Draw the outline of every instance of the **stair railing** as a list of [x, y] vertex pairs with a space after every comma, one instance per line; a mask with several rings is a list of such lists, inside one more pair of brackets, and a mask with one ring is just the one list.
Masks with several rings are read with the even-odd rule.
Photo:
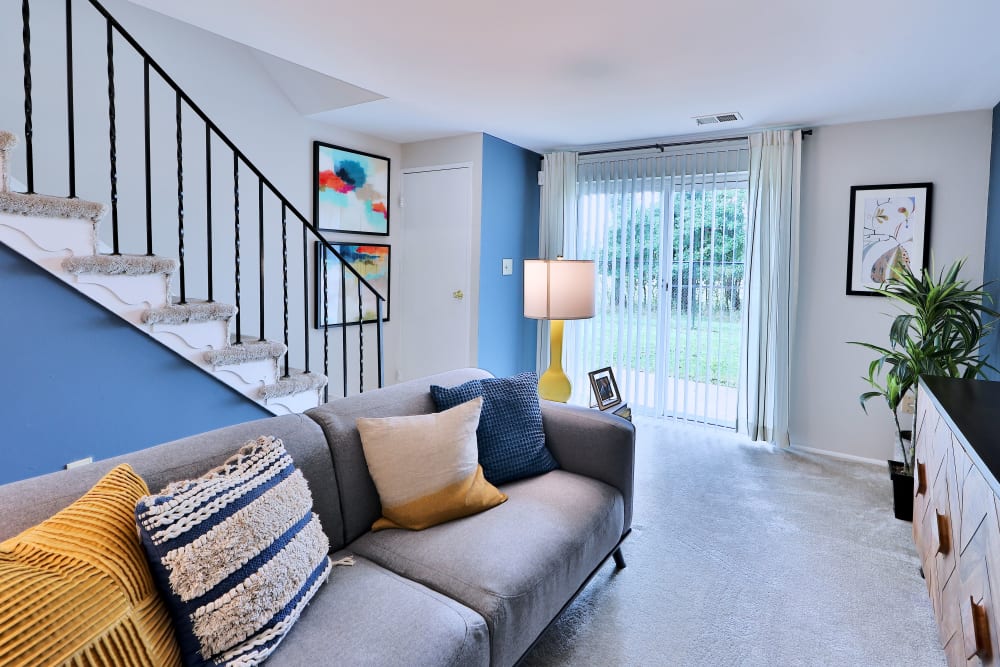
[[[256, 283], [258, 338], [265, 341], [267, 330], [276, 328], [274, 312], [266, 312], [267, 264], [265, 257], [267, 234], [266, 197], [280, 205], [282, 311], [281, 330], [285, 347], [282, 378], [290, 377], [290, 354], [303, 362], [303, 372], [311, 372], [316, 345], [309, 323], [309, 239], [340, 264], [331, 277], [328, 263], [317, 256], [317, 290], [322, 284], [322, 298], [315, 301], [315, 317], [329, 324], [329, 315], [339, 310], [343, 396], [350, 394], [350, 352], [357, 351], [357, 391], [365, 391], [365, 329], [374, 325], [378, 387], [384, 385], [383, 346], [384, 296], [377, 291], [263, 173], [133, 37], [97, 0], [65, 0], [67, 196], [77, 198], [77, 131], [74, 60], [74, 2], [87, 2], [103, 19], [107, 68], [108, 174], [112, 242], [111, 254], [122, 254], [121, 223], [119, 216], [119, 145], [115, 47], [124, 42], [141, 59], [143, 79], [143, 152], [145, 196], [144, 254], [154, 254], [154, 210], [152, 145], [151, 74], [172, 91], [174, 130], [176, 142], [176, 248], [172, 248], [180, 265], [176, 277], [180, 304], [189, 303], [186, 247], [187, 219], [191, 216], [185, 209], [185, 166], [191, 158], [184, 155], [185, 137], [192, 112], [204, 127], [205, 191], [206, 301], [215, 301], [217, 282], [214, 263], [214, 237], [219, 222], [213, 219], [213, 197], [219, 196], [213, 177], [213, 147], [221, 143], [232, 166], [233, 295], [236, 308], [234, 345], [243, 343], [243, 286], [247, 279]], [[31, 39], [32, 22], [30, 0], [21, 0], [23, 63], [25, 164], [27, 193], [35, 193], [35, 139]], [[240, 250], [247, 220], [241, 218], [241, 198], [246, 178], [256, 182], [257, 213], [256, 228], [257, 257], [246, 263]], [[302, 299], [302, 348], [290, 339], [290, 310], [294, 299]], [[289, 256], [301, 250], [302, 295], [290, 295]], [[356, 286], [351, 296], [358, 302], [356, 350], [348, 335], [348, 288]], [[322, 372], [330, 378], [330, 326], [322, 327]], [[289, 235], [289, 217], [301, 227], [301, 248], [293, 250]], [[330, 280], [340, 280], [339, 302], [331, 305], [329, 295]], [[365, 301], [374, 302], [374, 317], [364, 309]], [[329, 382], [323, 395], [329, 400]]]

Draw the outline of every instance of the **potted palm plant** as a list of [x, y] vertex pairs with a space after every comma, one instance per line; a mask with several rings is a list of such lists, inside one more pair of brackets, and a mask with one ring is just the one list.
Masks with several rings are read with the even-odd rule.
[[902, 462], [889, 461], [894, 490], [894, 508], [896, 518], [912, 521], [914, 451], [910, 431], [904, 428], [900, 420], [900, 409], [906, 398], [912, 396], [915, 405], [917, 381], [920, 375], [974, 378], [983, 376], [985, 368], [993, 369], [979, 353], [981, 340], [993, 325], [993, 319], [984, 322], [984, 315], [994, 319], [1000, 315], [984, 303], [991, 298], [982, 287], [969, 288], [969, 281], [958, 278], [965, 260], [960, 260], [936, 276], [926, 267], [918, 277], [905, 265], [894, 269], [890, 277], [875, 291], [894, 300], [904, 311], [894, 317], [889, 333], [889, 346], [885, 347], [871, 343], [850, 341], [875, 351], [878, 356], [869, 363], [867, 376], [862, 376], [873, 388], [859, 395], [860, 406], [867, 412], [867, 401], [879, 397], [884, 400], [893, 415]]

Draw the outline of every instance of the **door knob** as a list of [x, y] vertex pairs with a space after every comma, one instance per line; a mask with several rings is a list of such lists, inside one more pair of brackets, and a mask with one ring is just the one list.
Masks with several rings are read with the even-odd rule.
[[457, 300], [461, 300], [464, 298], [464, 294], [462, 290], [457, 290], [452, 293], [452, 297]]

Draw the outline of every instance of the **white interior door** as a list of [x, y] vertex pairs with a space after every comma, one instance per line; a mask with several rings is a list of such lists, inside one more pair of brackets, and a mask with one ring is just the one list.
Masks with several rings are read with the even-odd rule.
[[398, 380], [403, 381], [471, 365], [471, 313], [470, 309], [471, 263], [471, 168], [464, 166], [405, 172], [403, 176], [403, 232], [405, 252], [402, 256], [402, 337]]

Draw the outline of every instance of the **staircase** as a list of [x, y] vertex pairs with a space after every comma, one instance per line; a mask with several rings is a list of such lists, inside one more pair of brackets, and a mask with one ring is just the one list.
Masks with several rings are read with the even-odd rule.
[[[31, 17], [29, 0], [21, 0], [24, 59], [24, 146], [14, 133], [0, 129], [0, 241], [202, 369], [275, 414], [299, 413], [330, 399], [331, 359], [335, 359], [336, 387], [345, 396], [382, 383], [382, 311], [384, 299], [340, 254], [96, 0], [67, 0], [60, 21], [66, 42], [66, 99], [51, 101], [51, 106], [65, 111], [68, 165], [64, 156], [32, 149], [38, 139], [32, 116], [42, 103], [32, 82], [31, 31], [39, 29], [39, 19]], [[120, 120], [115, 91], [122, 85], [114, 65], [125, 49], [142, 61], [145, 80], [145, 192], [119, 192], [118, 182], [123, 146], [116, 134]], [[73, 100], [77, 75], [74, 71], [73, 15], [83, 8], [95, 9], [107, 32], [107, 97], [101, 100], [109, 128], [77, 128], [76, 111], [96, 100]], [[88, 177], [87, 200], [77, 196], [76, 133], [103, 134], [111, 146], [104, 163], [80, 165], [105, 175], [108, 192], [95, 191]], [[175, 123], [151, 128], [150, 77], [165, 85], [176, 105]], [[202, 194], [208, 203], [197, 216], [185, 209], [185, 170], [205, 174], [208, 182]], [[53, 170], [67, 170], [68, 197], [34, 192], [36, 164], [48, 178]], [[176, 156], [165, 165], [151, 164], [150, 137], [173, 137], [176, 133]], [[185, 153], [182, 132], [197, 124], [205, 149], [195, 157]], [[176, 174], [176, 189], [167, 193], [152, 173], [159, 168]], [[310, 326], [310, 310], [340, 324], [337, 328]], [[212, 174], [222, 164], [231, 167], [228, 181], [213, 184]], [[112, 242], [109, 247], [100, 241], [101, 224], [108, 218]], [[192, 234], [195, 230], [208, 251], [192, 252]], [[311, 261], [310, 245], [330, 259], [324, 262]], [[365, 364], [366, 347], [375, 349], [375, 364]], [[49, 15], [59, 10], [54, 2], [41, 7]], [[169, 225], [163, 224], [163, 211], [175, 211]], [[214, 299], [216, 293], [234, 297], [232, 303]], [[226, 220], [216, 210], [225, 200]], [[220, 262], [234, 269], [221, 276]], [[24, 176], [24, 184], [14, 180], [14, 172]], [[363, 307], [374, 303], [374, 317]], [[13, 91], [13, 82], [0, 82]]]
[[282, 342], [243, 339], [235, 345], [231, 331], [237, 307], [220, 302], [192, 301], [180, 305], [171, 294], [171, 282], [178, 269], [178, 260], [157, 256], [98, 253], [99, 226], [108, 211], [105, 205], [84, 200], [11, 192], [9, 183], [8, 156], [17, 144], [17, 135], [0, 130], [0, 241], [16, 251], [228, 385], [277, 414], [300, 412], [319, 405], [327, 379], [325, 375], [292, 369], [286, 378], [279, 373], [279, 360], [288, 350]]

